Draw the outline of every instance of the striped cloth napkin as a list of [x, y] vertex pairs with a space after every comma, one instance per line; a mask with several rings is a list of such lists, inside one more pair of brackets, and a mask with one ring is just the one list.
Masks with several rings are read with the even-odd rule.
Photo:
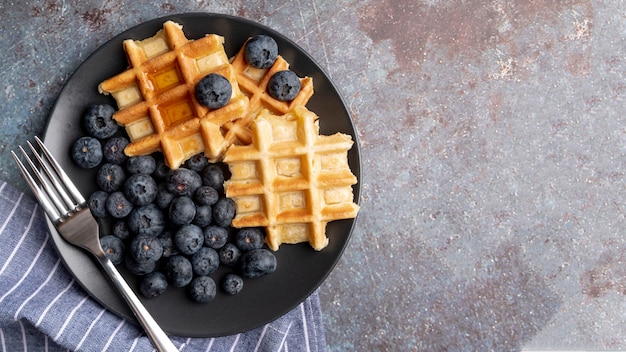
[[[87, 295], [66, 269], [55, 251], [42, 210], [31, 196], [20, 192], [5, 182], [0, 181], [0, 350], [4, 352], [31, 351], [152, 351], [153, 347], [141, 329], [113, 314]], [[326, 345], [318, 296], [316, 292], [293, 310], [275, 321], [259, 328], [240, 334], [216, 338], [194, 338], [172, 337], [174, 344], [182, 351], [325, 351]]]

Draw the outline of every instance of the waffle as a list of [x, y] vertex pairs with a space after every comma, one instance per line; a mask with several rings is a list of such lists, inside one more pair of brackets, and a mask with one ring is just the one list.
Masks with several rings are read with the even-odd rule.
[[274, 63], [270, 68], [264, 69], [255, 68], [249, 65], [246, 60], [244, 55], [245, 43], [236, 55], [231, 59], [231, 63], [236, 73], [236, 78], [240, 89], [249, 99], [249, 105], [247, 111], [241, 120], [237, 121], [234, 127], [230, 127], [231, 123], [229, 122], [230, 129], [234, 130], [239, 141], [243, 144], [247, 144], [251, 143], [251, 134], [249, 126], [252, 121], [262, 109], [267, 109], [271, 112], [277, 115], [282, 115], [290, 111], [296, 106], [305, 106], [314, 92], [313, 81], [311, 77], [300, 78], [301, 87], [297, 96], [292, 100], [287, 102], [278, 100], [272, 97], [267, 91], [267, 87], [270, 79], [277, 72], [289, 69], [289, 64], [283, 57], [279, 55]]
[[232, 175], [229, 181], [225, 182], [226, 195], [236, 202], [236, 215], [232, 222], [233, 227], [266, 227], [266, 244], [273, 250], [277, 250], [282, 243], [293, 243], [308, 242], [315, 250], [321, 250], [329, 243], [324, 231], [329, 221], [356, 217], [359, 207], [353, 201], [352, 185], [358, 182], [348, 166], [347, 153], [353, 143], [351, 136], [339, 133], [329, 136], [319, 135], [318, 116], [303, 106], [297, 106], [285, 115], [277, 116], [263, 109], [251, 124], [252, 140], [251, 145], [232, 145], [223, 158], [228, 165]]
[[[220, 160], [228, 146], [236, 139], [235, 133], [228, 128], [227, 124], [241, 117], [248, 108], [248, 98], [239, 90], [234, 71], [223, 48], [224, 37], [212, 34], [196, 40], [187, 39], [180, 25], [168, 20], [155, 35], [143, 40], [125, 40], [123, 44], [130, 66], [127, 70], [102, 82], [99, 86], [99, 91], [104, 94], [111, 94], [116, 101], [119, 109], [113, 117], [119, 124], [124, 126], [130, 139], [130, 144], [125, 148], [125, 153], [130, 156], [145, 155], [158, 151], [163, 152], [166, 162], [170, 168], [175, 169], [191, 156], [203, 152], [212, 161]], [[210, 73], [221, 74], [231, 82], [233, 93], [231, 99], [227, 105], [221, 108], [211, 110], [197, 102], [195, 96], [195, 87], [198, 81]]]

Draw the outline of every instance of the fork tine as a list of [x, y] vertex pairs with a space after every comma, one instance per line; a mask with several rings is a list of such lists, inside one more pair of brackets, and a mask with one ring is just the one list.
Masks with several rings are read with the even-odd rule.
[[[42, 174], [24, 149], [20, 145], [18, 148], [22, 153], [34, 174], [40, 185], [46, 193], [48, 197], [52, 202], [52, 203], [61, 214], [62, 217], [66, 216], [72, 208], [67, 208], [62, 202], [59, 198], [59, 193], [55, 192], [54, 189], [50, 185], [50, 181]], [[40, 167], [45, 168], [45, 165], [41, 164]]]
[[40, 204], [44, 210], [53, 221], [57, 221], [62, 218], [60, 214], [57, 210], [46, 193], [38, 186], [36, 182], [32, 176], [28, 171], [15, 152], [11, 151], [11, 153], [20, 170]]
[[44, 144], [39, 138], [40, 137], [35, 136], [35, 140], [40, 147], [43, 153], [47, 160], [48, 160], [63, 184], [70, 193], [74, 199], [78, 202], [79, 206], [87, 202], [85, 199], [66, 173], [65, 172], [57, 161], [52, 155], [48, 149]]
[[[71, 199], [67, 192], [64, 191], [63, 186], [59, 182], [58, 177], [55, 177], [49, 165], [40, 157], [39, 153], [31, 143], [27, 140], [27, 144], [32, 152], [32, 154], [40, 165], [47, 176], [47, 180], [48, 180], [52, 183], [52, 187], [56, 190], [59, 196], [61, 196], [67, 207], [67, 209], [72, 209], [76, 208], [77, 204]], [[66, 209], [60, 203], [58, 204], [54, 203], [61, 209]], [[43, 182], [42, 178], [39, 179]]]

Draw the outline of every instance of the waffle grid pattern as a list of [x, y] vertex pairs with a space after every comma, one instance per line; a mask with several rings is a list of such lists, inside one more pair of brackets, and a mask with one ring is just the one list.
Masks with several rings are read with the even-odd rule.
[[[125, 151], [130, 156], [147, 154], [162, 150], [168, 165], [175, 169], [191, 156], [203, 152], [213, 161], [218, 160], [226, 149], [235, 138], [225, 124], [240, 118], [247, 108], [249, 100], [239, 90], [235, 75], [223, 47], [223, 37], [211, 34], [196, 40], [190, 40], [186, 38], [181, 26], [169, 20], [155, 36], [142, 40], [125, 40], [124, 46], [130, 65], [129, 69], [101, 83], [99, 88], [102, 93], [111, 94], [118, 104], [119, 111], [114, 115], [115, 120], [125, 127], [131, 141]], [[198, 103], [195, 98], [195, 87], [198, 81], [209, 73], [221, 74], [229, 80], [233, 88], [233, 96], [227, 105], [219, 109], [211, 110]]]
[[238, 227], [265, 226], [267, 235], [266, 242], [271, 249], [277, 250], [282, 243], [294, 243], [307, 242], [318, 251], [327, 246], [328, 240], [325, 234], [326, 224], [330, 221], [355, 217], [359, 207], [353, 201], [352, 185], [358, 182], [348, 166], [347, 153], [353, 143], [351, 136], [339, 133], [329, 136], [319, 136], [318, 117], [304, 107], [298, 106], [285, 115], [277, 116], [264, 109], [251, 124], [253, 144], [242, 146], [233, 146], [227, 152], [224, 160], [228, 163], [232, 176], [226, 183], [226, 195], [235, 201], [237, 208], [233, 226]]
[[308, 102], [314, 92], [313, 82], [311, 77], [300, 78], [301, 88], [298, 94], [293, 100], [286, 102], [275, 99], [267, 93], [267, 88], [270, 78], [277, 72], [289, 69], [289, 64], [283, 57], [279, 55], [274, 63], [270, 68], [264, 69], [255, 68], [249, 65], [246, 60], [244, 55], [245, 43], [235, 57], [231, 60], [231, 64], [236, 74], [236, 78], [240, 89], [249, 99], [249, 104], [244, 115], [239, 120], [232, 122], [227, 122], [225, 126], [235, 135], [237, 140], [243, 144], [250, 144], [252, 140], [251, 138], [250, 125], [259, 112], [263, 109], [267, 109], [275, 114], [280, 115], [284, 114], [291, 110], [296, 106], [305, 106]]

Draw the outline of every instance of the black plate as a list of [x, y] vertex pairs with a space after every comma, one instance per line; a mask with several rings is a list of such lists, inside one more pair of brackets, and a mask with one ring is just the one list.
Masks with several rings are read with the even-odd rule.
[[[256, 23], [240, 18], [217, 14], [191, 13], [160, 18], [143, 23], [120, 34], [99, 48], [76, 70], [61, 92], [53, 110], [43, 139], [86, 196], [95, 190], [95, 172], [78, 169], [69, 158], [69, 144], [84, 134], [80, 128], [81, 114], [90, 103], [108, 103], [115, 106], [113, 99], [99, 94], [96, 88], [100, 82], [121, 72], [128, 66], [121, 42], [126, 39], [144, 39], [155, 34], [167, 19], [181, 24], [188, 38], [197, 39], [208, 33], [219, 34], [225, 38], [225, 48], [228, 55], [233, 56], [248, 37], [259, 34], [269, 34], [277, 40], [280, 54], [291, 64], [291, 69], [301, 76], [313, 77], [315, 92], [307, 106], [320, 116], [320, 129], [322, 134], [341, 132], [351, 135], [356, 142], [349, 152], [349, 164], [354, 174], [360, 179], [360, 159], [356, 133], [348, 111], [339, 93], [328, 77], [307, 53], [280, 33]], [[336, 264], [348, 242], [355, 220], [332, 221], [326, 229], [330, 242], [328, 247], [317, 253], [308, 244], [284, 245], [277, 251], [278, 269], [273, 274], [260, 278], [246, 280], [243, 291], [234, 297], [219, 292], [214, 301], [207, 304], [195, 304], [187, 298], [183, 289], [168, 288], [165, 294], [154, 299], [141, 299], [166, 332], [173, 335], [197, 337], [224, 336], [252, 329], [274, 320], [289, 311], [310, 295], [324, 280]], [[94, 260], [86, 253], [66, 243], [51, 227], [54, 242], [66, 265], [76, 278], [93, 297], [118, 315], [132, 321], [137, 321]], [[137, 278], [120, 268], [133, 289], [137, 287]], [[354, 188], [355, 200], [359, 200], [360, 186]]]

